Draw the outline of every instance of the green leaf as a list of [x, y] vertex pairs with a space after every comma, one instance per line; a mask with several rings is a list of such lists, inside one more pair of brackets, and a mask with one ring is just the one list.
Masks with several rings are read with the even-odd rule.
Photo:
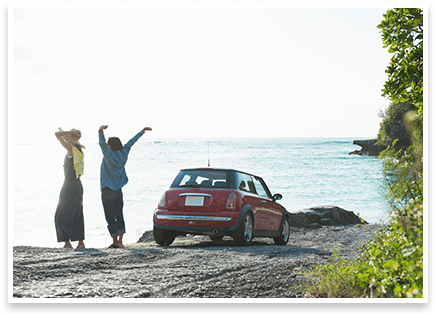
[[393, 260], [390, 260], [384, 264], [383, 265], [384, 268], [392, 269], [396, 271], [398, 270], [399, 264], [397, 261]]

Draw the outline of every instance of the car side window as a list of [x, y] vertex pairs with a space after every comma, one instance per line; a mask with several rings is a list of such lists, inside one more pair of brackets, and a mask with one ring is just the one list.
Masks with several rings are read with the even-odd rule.
[[252, 177], [250, 175], [242, 173], [237, 173], [237, 184], [238, 190], [254, 193], [256, 194], [256, 192], [253, 181]]
[[254, 185], [256, 189], [258, 195], [262, 197], [269, 198], [271, 198], [268, 193], [264, 186], [264, 183], [259, 180], [260, 179], [254, 178]]

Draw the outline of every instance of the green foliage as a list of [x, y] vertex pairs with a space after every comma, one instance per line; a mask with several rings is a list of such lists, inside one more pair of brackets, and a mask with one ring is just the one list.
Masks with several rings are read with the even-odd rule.
[[416, 112], [421, 116], [423, 112], [423, 11], [419, 8], [401, 8], [389, 10], [383, 15], [384, 19], [377, 27], [382, 30], [382, 37], [385, 48], [389, 48], [389, 52], [394, 54], [386, 71], [388, 78], [384, 86], [383, 92], [383, 96], [387, 96], [395, 103], [410, 101], [414, 104]]
[[318, 278], [318, 282], [308, 285], [306, 290], [312, 297], [337, 298], [419, 298], [423, 297], [423, 279], [422, 204], [411, 203], [406, 208], [399, 210], [390, 224], [379, 230], [373, 241], [364, 245], [355, 261], [349, 262], [334, 254], [332, 260], [326, 265], [316, 267], [312, 274]]
[[402, 219], [406, 221], [413, 220], [407, 225], [412, 229], [408, 231], [401, 221], [396, 218], [387, 226], [385, 231], [379, 233], [372, 242], [367, 244], [361, 257], [359, 257], [357, 265], [368, 268], [363, 270], [361, 278], [362, 284], [367, 283], [371, 293], [371, 297], [383, 297], [404, 298], [423, 297], [423, 262], [422, 258], [423, 254], [422, 237], [422, 215], [422, 205], [411, 203], [401, 211], [403, 215], [408, 214]]
[[388, 146], [392, 144], [394, 140], [398, 139], [397, 146], [398, 149], [407, 147], [411, 145], [411, 136], [406, 124], [404, 121], [404, 118], [406, 114], [414, 109], [414, 105], [410, 102], [404, 102], [400, 103], [391, 103], [385, 111], [381, 111], [379, 115], [382, 119], [377, 139], [378, 144]]
[[[385, 145], [389, 145], [396, 139], [398, 139], [397, 148], [405, 149], [414, 141], [409, 138], [422, 137], [423, 123], [423, 13], [422, 8], [400, 8], [389, 10], [383, 15], [384, 19], [377, 27], [381, 30], [384, 47], [388, 47], [388, 51], [393, 54], [391, 61], [385, 72], [388, 74], [388, 79], [385, 83], [382, 96], [386, 96], [393, 102], [386, 111], [381, 112], [382, 121], [378, 136], [378, 143]], [[412, 129], [416, 135], [410, 135]]]
[[423, 172], [423, 124], [422, 115], [419, 115], [412, 111], [409, 111], [405, 116], [404, 120], [407, 127], [411, 136], [411, 139], [413, 146], [410, 151], [410, 155], [411, 155], [415, 158], [415, 162], [413, 167], [421, 176]]
[[387, 184], [387, 196], [388, 200], [393, 207], [396, 208], [400, 206], [403, 207], [410, 201], [423, 201], [423, 179], [421, 171], [416, 162], [422, 161], [422, 156], [416, 155], [415, 147], [420, 145], [411, 145], [404, 151], [400, 150], [396, 152], [394, 148], [397, 141], [394, 141], [393, 144], [380, 154], [379, 158], [383, 160], [385, 180]]
[[355, 271], [359, 270], [357, 262], [350, 262], [339, 257], [339, 250], [335, 250], [328, 264], [316, 267], [312, 274], [318, 278], [318, 282], [314, 283], [308, 284], [306, 290], [311, 296], [319, 298], [345, 298], [366, 297], [369, 292], [365, 284], [365, 276], [360, 273], [356, 274]]

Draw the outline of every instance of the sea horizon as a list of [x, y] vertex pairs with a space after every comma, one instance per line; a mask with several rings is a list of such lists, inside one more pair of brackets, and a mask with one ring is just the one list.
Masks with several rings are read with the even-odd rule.
[[[205, 137], [154, 137], [150, 134], [146, 134], [148, 135], [142, 137], [140, 141], [184, 141], [188, 140], [203, 141], [217, 141], [234, 140], [238, 141], [251, 140], [319, 140], [333, 139], [342, 140], [362, 140], [377, 139], [377, 136], [367, 136], [369, 137], [361, 136], [336, 136], [332, 137], [328, 136], [312, 137], [209, 137], [211, 138]], [[52, 140], [57, 142], [54, 133], [52, 137], [36, 138], [13, 138], [12, 141], [48, 141]], [[96, 133], [94, 137], [82, 137], [81, 142], [87, 141], [91, 142], [94, 141], [98, 141], [98, 134]], [[104, 137], [111, 137], [110, 133], [106, 132]], [[129, 135], [132, 137], [135, 135]]]

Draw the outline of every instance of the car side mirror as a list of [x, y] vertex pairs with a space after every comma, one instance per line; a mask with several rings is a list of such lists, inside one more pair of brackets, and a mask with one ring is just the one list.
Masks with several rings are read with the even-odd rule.
[[280, 200], [284, 197], [279, 193], [278, 193], [274, 195], [273, 198], [274, 201]]

